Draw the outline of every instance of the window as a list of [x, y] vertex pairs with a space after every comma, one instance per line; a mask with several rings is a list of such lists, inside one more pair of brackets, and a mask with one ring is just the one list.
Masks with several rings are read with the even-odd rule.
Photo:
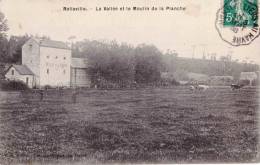
[[63, 73], [66, 74], [66, 70], [63, 70]]
[[47, 69], [47, 74], [49, 74], [49, 69]]
[[14, 70], [13, 71], [12, 69], [11, 74], [14, 75]]
[[64, 60], [66, 60], [66, 57], [64, 57]]
[[58, 59], [58, 56], [54, 57], [57, 59]]
[[48, 60], [49, 58], [49, 56], [45, 56], [47, 57]]
[[32, 50], [32, 44], [29, 44], [29, 49]]

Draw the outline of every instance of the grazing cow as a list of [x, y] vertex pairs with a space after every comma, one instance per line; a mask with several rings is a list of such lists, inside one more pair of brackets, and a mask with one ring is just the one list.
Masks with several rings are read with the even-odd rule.
[[195, 90], [204, 91], [210, 88], [208, 87], [210, 86], [204, 85], [191, 85], [190, 88], [190, 90], [194, 91]]
[[203, 90], [204, 91], [210, 88], [208, 87], [210, 86], [204, 85], [198, 85], [197, 88], [199, 90]]
[[231, 84], [231, 86], [230, 86], [232, 90], [240, 89], [245, 86], [242, 84], [241, 85], [237, 84]]
[[193, 91], [197, 88], [196, 87], [192, 85], [190, 85], [189, 89]]

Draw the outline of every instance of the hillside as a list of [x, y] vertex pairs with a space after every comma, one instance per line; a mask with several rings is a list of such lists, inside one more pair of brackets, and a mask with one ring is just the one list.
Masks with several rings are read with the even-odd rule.
[[165, 71], [170, 72], [190, 72], [206, 74], [210, 76], [232, 76], [235, 78], [233, 79], [238, 79], [241, 72], [249, 72], [258, 71], [259, 69], [259, 65], [246, 63], [240, 63], [232, 61], [225, 60], [221, 61], [214, 60], [196, 59], [178, 57], [166, 55], [164, 55], [163, 58], [163, 62], [165, 65], [164, 67]]

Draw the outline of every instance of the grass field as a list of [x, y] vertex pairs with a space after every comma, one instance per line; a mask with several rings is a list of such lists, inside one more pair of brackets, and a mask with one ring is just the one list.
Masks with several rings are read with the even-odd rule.
[[186, 87], [177, 87], [170, 89], [113, 90], [81, 90], [77, 98], [77, 102], [73, 103], [70, 90], [65, 90], [61, 92], [47, 91], [41, 102], [39, 93], [27, 92], [0, 92], [0, 161], [5, 162], [29, 162], [41, 161], [49, 162], [62, 161], [100, 163], [159, 163], [169, 163], [184, 162], [188, 163], [207, 162], [252, 162], [257, 161], [257, 144], [258, 130], [257, 123], [258, 117], [257, 113], [258, 107], [258, 88], [244, 88], [239, 91], [232, 91], [227, 87], [215, 87], [203, 92], [198, 91], [192, 92]]

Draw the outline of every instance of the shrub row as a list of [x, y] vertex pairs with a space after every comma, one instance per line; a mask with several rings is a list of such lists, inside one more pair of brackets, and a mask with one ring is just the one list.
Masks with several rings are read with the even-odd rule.
[[16, 81], [12, 80], [10, 81], [2, 80], [1, 83], [1, 89], [4, 90], [26, 90], [30, 89], [28, 87], [24, 82], [20, 81]]

